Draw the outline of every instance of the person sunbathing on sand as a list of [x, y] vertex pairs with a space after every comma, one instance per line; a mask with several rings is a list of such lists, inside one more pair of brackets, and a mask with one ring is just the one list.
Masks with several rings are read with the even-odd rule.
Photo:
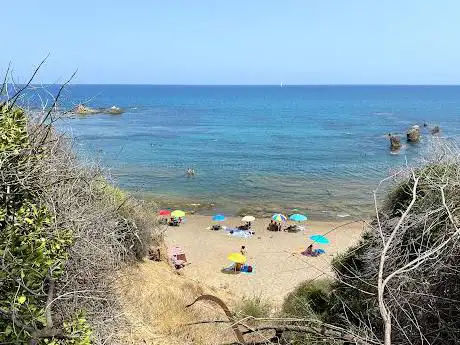
[[313, 244], [311, 244], [305, 251], [301, 252], [301, 254], [307, 256], [316, 257], [322, 254], [325, 254], [325, 251], [322, 249], [313, 249]]
[[308, 256], [312, 256], [314, 252], [313, 251], [313, 244], [310, 244], [304, 252], [302, 252], [302, 254]]

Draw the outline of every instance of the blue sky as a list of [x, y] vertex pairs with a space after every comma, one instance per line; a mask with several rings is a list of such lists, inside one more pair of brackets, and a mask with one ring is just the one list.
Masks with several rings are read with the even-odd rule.
[[3, 49], [0, 58], [0, 71], [4, 71], [12, 60], [16, 79], [23, 82], [43, 57], [50, 53], [49, 59], [37, 79], [46, 83], [62, 81], [78, 68], [75, 83], [210, 84], [278, 84], [282, 81], [286, 84], [460, 84], [460, 1], [456, 0], [243, 0], [222, 1], [210, 0], [133, 0], [129, 1], [83, 0], [73, 1], [37, 0], [22, 0], [20, 6], [11, 0], [2, 10]]

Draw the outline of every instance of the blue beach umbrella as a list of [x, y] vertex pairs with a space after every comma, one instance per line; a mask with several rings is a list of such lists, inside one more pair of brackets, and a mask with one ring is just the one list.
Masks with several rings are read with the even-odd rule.
[[225, 216], [221, 214], [216, 214], [218, 215], [214, 215], [212, 218], [213, 221], [223, 221], [225, 220]]
[[310, 239], [315, 242], [321, 244], [329, 244], [330, 242], [327, 238], [322, 235], [313, 235], [309, 237], [311, 238]]
[[293, 221], [300, 222], [306, 221], [308, 219], [307, 216], [300, 214], [294, 214], [290, 216], [289, 219]]

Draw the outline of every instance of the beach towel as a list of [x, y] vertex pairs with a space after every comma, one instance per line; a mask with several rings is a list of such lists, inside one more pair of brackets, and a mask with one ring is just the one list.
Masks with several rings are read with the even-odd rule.
[[225, 228], [225, 231], [228, 232], [228, 236], [229, 235], [241, 238], [250, 238], [255, 234], [254, 231], [246, 230], [242, 230], [235, 228]]
[[223, 229], [227, 232], [236, 232], [245, 231], [237, 228], [230, 228], [226, 227]]
[[244, 265], [243, 265], [241, 269], [241, 273], [250, 274], [255, 273], [254, 270], [254, 266], [252, 265], [246, 264]]
[[246, 231], [240, 231], [236, 232], [232, 232], [228, 234], [231, 236], [242, 238], [251, 238], [253, 235], [250, 233]]
[[222, 267], [222, 272], [235, 273], [241, 273], [250, 274], [254, 273], [254, 266], [252, 265], [244, 264], [239, 271], [235, 271], [235, 264], [233, 263], [229, 265], [223, 268]]
[[306, 253], [306, 251], [302, 251], [301, 254], [305, 256], [308, 256], [315, 257], [326, 253], [326, 251], [322, 249], [314, 249], [312, 253]]

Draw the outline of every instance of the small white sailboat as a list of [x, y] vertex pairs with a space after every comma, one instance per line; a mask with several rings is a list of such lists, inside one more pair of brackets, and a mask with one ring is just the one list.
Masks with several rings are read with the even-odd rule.
[[280, 87], [283, 87], [284, 85], [282, 81], [280, 84]]

